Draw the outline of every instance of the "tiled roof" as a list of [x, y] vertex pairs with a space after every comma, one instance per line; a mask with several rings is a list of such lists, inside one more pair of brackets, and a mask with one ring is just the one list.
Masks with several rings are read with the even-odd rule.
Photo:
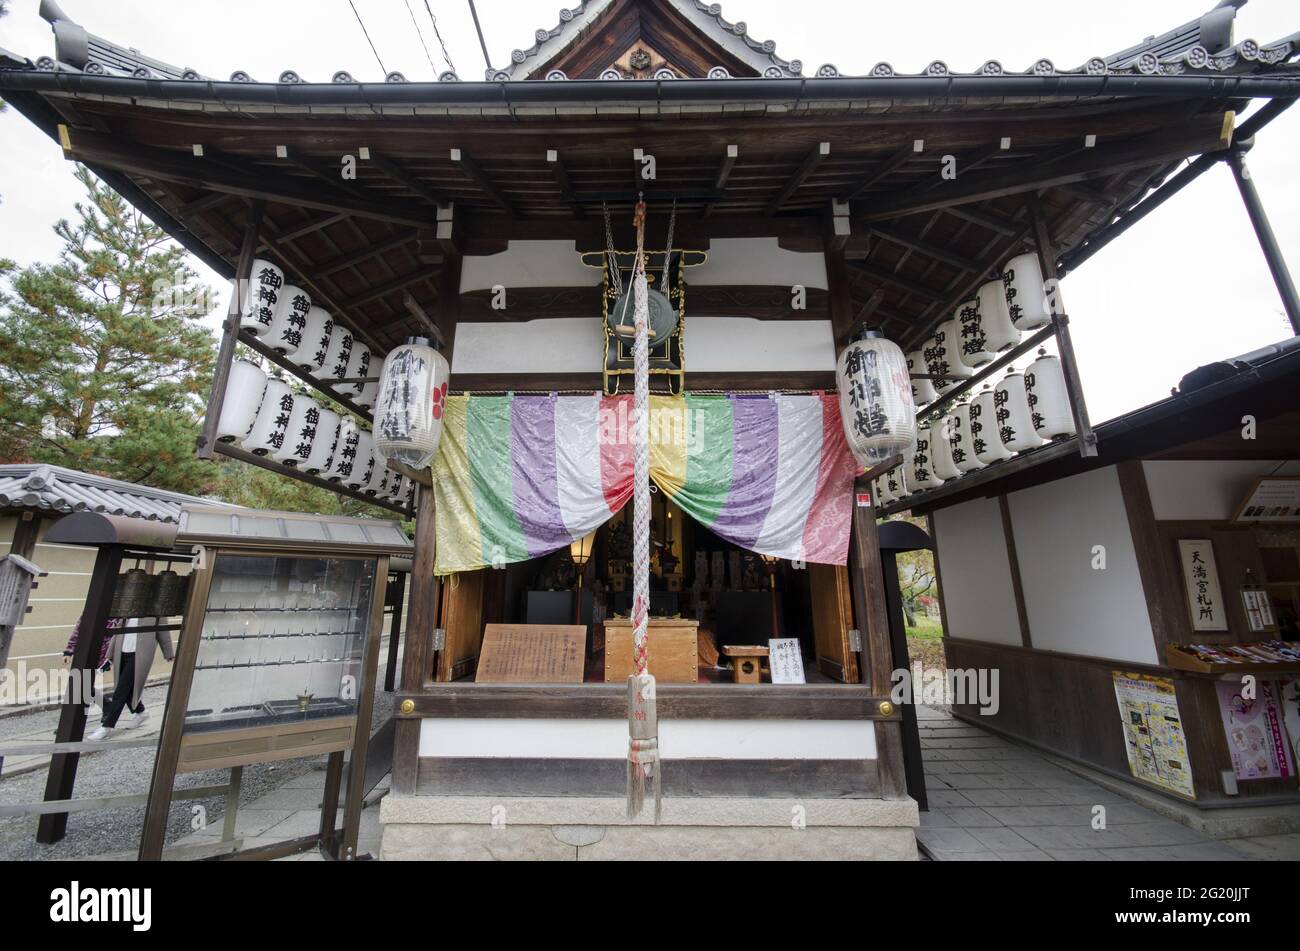
[[[881, 78], [975, 78], [1014, 75], [1155, 76], [1248, 74], [1284, 64], [1300, 53], [1300, 32], [1268, 44], [1249, 39], [1233, 43], [1233, 24], [1237, 10], [1247, 0], [1224, 0], [1204, 15], [1110, 56], [1094, 56], [1075, 68], [1062, 68], [1043, 57], [1021, 70], [990, 59], [967, 72], [936, 59], [918, 73], [899, 72], [887, 61], [878, 62], [865, 74], [846, 73], [830, 62], [817, 67], [808, 78], [823, 79], [864, 77]], [[53, 0], [43, 0], [40, 13], [52, 24], [56, 38], [56, 56], [37, 59], [37, 68], [149, 79], [176, 79], [212, 82], [192, 69], [172, 66], [92, 34], [65, 16]], [[697, 0], [661, 0], [670, 3], [728, 53], [744, 61], [765, 78], [803, 77], [803, 64], [799, 59], [786, 60], [776, 55], [776, 42], [751, 38], [744, 22], [729, 22], [722, 17], [721, 5]], [[575, 7], [561, 9], [557, 26], [535, 30], [532, 47], [514, 50], [507, 68], [487, 71], [487, 81], [504, 82], [539, 78], [537, 69], [561, 50], [575, 42], [586, 28], [608, 9], [613, 0], [582, 0]], [[277, 77], [282, 85], [311, 82], [290, 68]], [[330, 76], [333, 83], [354, 84], [358, 81], [346, 70], [338, 70]], [[721, 64], [708, 72], [707, 79], [723, 81], [732, 78]], [[235, 70], [227, 81], [241, 83], [256, 81], [244, 70]], [[450, 70], [437, 76], [438, 82], [459, 82], [463, 79]], [[394, 71], [384, 78], [389, 83], [408, 83], [406, 75]], [[559, 69], [545, 73], [546, 80], [568, 80]], [[668, 80], [680, 78], [663, 69], [653, 79]], [[617, 70], [609, 70], [600, 78], [614, 80], [623, 78]]]
[[38, 509], [61, 513], [86, 511], [175, 523], [184, 504], [204, 504], [204, 499], [92, 475], [54, 465], [13, 464], [0, 466], [0, 508]]

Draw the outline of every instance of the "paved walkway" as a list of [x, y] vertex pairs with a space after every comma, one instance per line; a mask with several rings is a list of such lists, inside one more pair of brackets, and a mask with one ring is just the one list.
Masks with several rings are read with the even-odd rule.
[[[940, 708], [919, 707], [920, 731], [930, 812], [922, 812], [917, 837], [933, 859], [943, 861], [976, 860], [1044, 861], [1059, 860], [1187, 860], [1300, 859], [1300, 833], [1218, 841], [1150, 810], [1054, 763], [1035, 751], [953, 718]], [[1093, 828], [1095, 809], [1104, 807], [1104, 828]]]

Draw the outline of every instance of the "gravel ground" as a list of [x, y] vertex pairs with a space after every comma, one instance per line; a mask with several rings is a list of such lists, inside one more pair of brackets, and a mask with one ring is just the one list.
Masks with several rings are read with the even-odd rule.
[[[0, 860], [58, 860], [137, 850], [146, 807], [144, 806], [69, 814], [65, 839], [51, 846], [35, 842], [38, 818], [0, 818]], [[74, 798], [147, 793], [153, 770], [154, 748], [147, 747], [81, 756]], [[240, 800], [243, 805], [269, 793], [292, 778], [314, 770], [325, 770], [325, 756], [244, 767]], [[191, 819], [195, 805], [204, 806], [208, 825], [220, 822], [224, 813], [224, 798], [172, 802], [166, 839], [169, 843], [192, 832]], [[43, 769], [11, 777], [0, 776], [0, 803], [31, 802], [41, 800], [48, 773]], [[0, 717], [0, 738], [47, 728], [52, 739], [59, 715], [56, 710]], [[178, 775], [175, 785], [177, 789], [228, 783], [228, 768]], [[161, 717], [168, 687], [162, 685], [145, 689], [143, 700], [152, 717]], [[393, 711], [393, 696], [378, 689], [376, 695], [372, 730], [384, 723]]]

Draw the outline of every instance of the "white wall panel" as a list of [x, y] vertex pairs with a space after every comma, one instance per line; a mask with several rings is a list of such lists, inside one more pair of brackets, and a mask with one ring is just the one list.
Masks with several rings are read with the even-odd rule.
[[467, 256], [463, 258], [460, 290], [461, 294], [488, 289], [498, 284], [508, 288], [593, 286], [601, 282], [602, 274], [599, 268], [585, 266], [580, 260], [574, 241], [515, 240], [510, 242], [506, 251], [493, 255]]
[[[1035, 648], [1132, 662], [1151, 663], [1158, 662], [1132, 538], [1116, 469], [1112, 465], [1008, 495], [1013, 530], [1032, 641]], [[1093, 568], [1094, 546], [1105, 547], [1105, 570]]]
[[1261, 460], [1150, 460], [1142, 462], [1156, 520], [1226, 520], [1231, 518], [1258, 476], [1271, 474], [1286, 475], [1300, 474], [1300, 461], [1289, 462]]
[[1000, 509], [996, 499], [977, 499], [934, 512], [935, 532], [939, 548], [939, 564], [942, 575], [942, 592], [948, 636], [998, 643], [1021, 645], [1021, 639], [1012, 583], [1009, 557], [1005, 546]]

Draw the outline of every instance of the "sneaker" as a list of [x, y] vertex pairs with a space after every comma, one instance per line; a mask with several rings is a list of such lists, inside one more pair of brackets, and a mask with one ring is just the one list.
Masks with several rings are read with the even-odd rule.
[[136, 713], [131, 713], [126, 718], [123, 728], [128, 730], [137, 728], [143, 725], [150, 718], [147, 710]]
[[86, 741], [93, 742], [105, 740], [111, 735], [113, 728], [101, 726], [85, 737]]

